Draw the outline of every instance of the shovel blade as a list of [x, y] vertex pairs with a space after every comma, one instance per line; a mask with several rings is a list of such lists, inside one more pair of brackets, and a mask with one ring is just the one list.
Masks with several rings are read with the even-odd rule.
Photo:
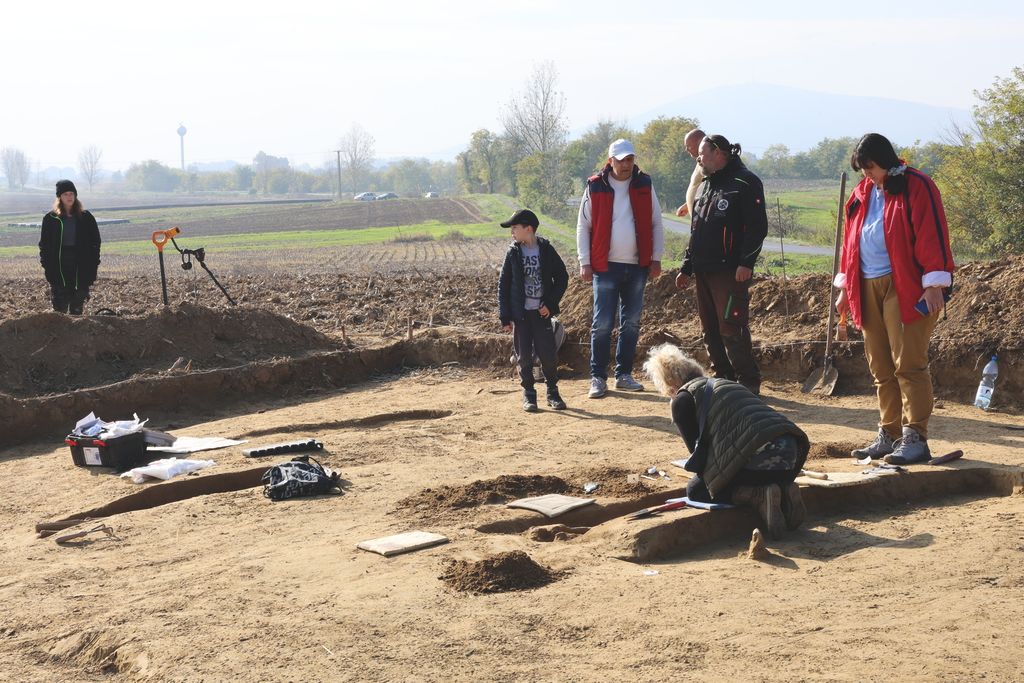
[[833, 393], [838, 377], [838, 370], [833, 366], [828, 366], [825, 370], [821, 384], [817, 391], [823, 395], [829, 396]]
[[833, 363], [827, 362], [823, 367], [815, 369], [807, 379], [801, 389], [802, 393], [809, 393], [813, 392], [828, 395], [832, 395], [838, 376], [838, 372]]

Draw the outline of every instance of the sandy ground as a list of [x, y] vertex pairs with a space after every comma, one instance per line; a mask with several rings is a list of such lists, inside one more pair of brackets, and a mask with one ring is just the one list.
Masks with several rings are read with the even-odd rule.
[[[811, 517], [804, 528], [769, 546], [772, 554], [764, 563], [745, 558], [748, 537], [729, 536], [697, 553], [648, 565], [612, 559], [585, 536], [542, 544], [523, 534], [482, 533], [475, 527], [519, 514], [500, 505], [412, 511], [399, 502], [431, 486], [468, 484], [506, 474], [557, 474], [618, 467], [637, 472], [684, 454], [668, 418], [667, 403], [650, 392], [587, 400], [584, 379], [562, 382], [569, 411], [525, 415], [512, 382], [455, 366], [387, 377], [299, 404], [257, 403], [245, 414], [199, 415], [182, 412], [148, 416], [181, 434], [241, 437], [260, 430], [250, 445], [290, 439], [288, 424], [328, 422], [424, 408], [452, 411], [446, 418], [383, 422], [373, 428], [326, 428], [309, 433], [327, 444], [322, 459], [348, 482], [345, 495], [272, 503], [257, 488], [206, 496], [107, 519], [118, 538], [93, 537], [71, 548], [35, 537], [33, 526], [139, 490], [108, 472], [74, 468], [66, 447], [53, 443], [21, 445], [0, 455], [5, 494], [0, 500], [0, 678], [13, 681], [185, 680], [189, 681], [480, 680], [809, 680], [1018, 681], [1024, 679], [1020, 625], [1024, 619], [1024, 496], [957, 496], [909, 506], [899, 501], [855, 515]], [[933, 452], [964, 448], [966, 467], [979, 462], [1018, 466], [1024, 459], [1022, 419], [945, 402], [937, 410], [931, 427]], [[872, 397], [807, 398], [792, 384], [769, 383], [765, 400], [801, 424], [817, 444], [866, 441], [873, 433], [876, 414]], [[438, 579], [451, 559], [476, 560], [518, 549], [562, 578], [539, 589], [483, 595], [459, 591]], [[356, 542], [411, 529], [444, 532], [451, 544], [388, 559], [356, 549]], [[236, 448], [211, 453], [220, 472], [254, 466]], [[848, 457], [811, 461], [816, 470], [859, 470]]]

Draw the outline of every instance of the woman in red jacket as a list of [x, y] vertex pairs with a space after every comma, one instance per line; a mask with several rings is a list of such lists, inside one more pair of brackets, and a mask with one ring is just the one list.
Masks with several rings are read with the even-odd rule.
[[865, 175], [846, 202], [847, 228], [841, 254], [841, 266], [833, 284], [840, 289], [836, 304], [838, 312], [848, 311], [863, 332], [866, 357], [876, 385], [880, 412], [879, 432], [872, 444], [851, 453], [859, 459], [868, 456], [896, 464], [920, 463], [930, 458], [927, 428], [933, 405], [932, 386], [928, 362], [928, 346], [939, 312], [943, 309], [955, 269], [949, 243], [948, 229], [939, 192], [930, 177], [904, 164], [887, 138], [875, 132], [862, 136], [851, 158], [851, 167]]

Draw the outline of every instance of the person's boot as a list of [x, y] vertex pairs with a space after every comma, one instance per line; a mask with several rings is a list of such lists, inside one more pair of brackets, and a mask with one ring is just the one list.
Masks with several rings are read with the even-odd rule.
[[738, 335], [722, 336], [722, 342], [727, 352], [731, 366], [735, 374], [735, 380], [746, 387], [756, 395], [760, 395], [761, 374], [758, 366], [752, 354], [751, 342], [749, 331]]
[[721, 336], [717, 333], [704, 333], [702, 339], [709, 357], [709, 374], [716, 378], [728, 379], [733, 381], [736, 379], [735, 372], [730, 362], [725, 348], [722, 342]]
[[781, 507], [781, 492], [779, 486], [775, 484], [760, 486], [737, 486], [733, 492], [732, 499], [734, 503], [751, 507], [757, 510], [762, 522], [764, 530], [770, 538], [778, 540], [782, 536], [785, 526], [785, 522]]
[[528, 390], [524, 390], [523, 395], [523, 410], [526, 412], [538, 412], [537, 396], [535, 391]]
[[931, 457], [927, 441], [921, 438], [917, 431], [910, 427], [905, 426], [902, 430], [902, 438], [896, 441], [892, 453], [884, 457], [884, 462], [895, 465], [906, 465], [927, 462]]
[[560, 396], [557, 386], [549, 385], [547, 391], [547, 402], [548, 406], [555, 410], [565, 410], [567, 406], [564, 401]]
[[851, 451], [851, 456], [859, 460], [869, 457], [872, 459], [880, 459], [892, 453], [894, 448], [894, 440], [886, 433], [884, 429], [880, 428], [878, 433], [872, 443], [862, 448]]
[[781, 486], [781, 509], [787, 528], [793, 530], [799, 528], [803, 523], [806, 517], [806, 508], [801, 496], [799, 485], [792, 481], [789, 485]]

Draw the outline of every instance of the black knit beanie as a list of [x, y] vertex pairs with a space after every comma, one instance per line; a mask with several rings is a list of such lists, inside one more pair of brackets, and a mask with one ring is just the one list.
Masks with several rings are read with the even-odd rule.
[[74, 192], [76, 197], [78, 193], [76, 188], [72, 181], [63, 178], [56, 183], [56, 196], [58, 197], [65, 192], [69, 191]]

